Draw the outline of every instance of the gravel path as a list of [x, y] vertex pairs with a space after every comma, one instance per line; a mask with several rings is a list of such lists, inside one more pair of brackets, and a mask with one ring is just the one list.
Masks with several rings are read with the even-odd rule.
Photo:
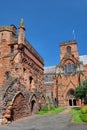
[[87, 130], [87, 124], [74, 124], [70, 122], [72, 117], [73, 116], [65, 112], [64, 114], [64, 112], [59, 114], [53, 115], [46, 115], [42, 116], [34, 115], [30, 117], [25, 118], [12, 123], [13, 124], [5, 125], [0, 127], [0, 130]]

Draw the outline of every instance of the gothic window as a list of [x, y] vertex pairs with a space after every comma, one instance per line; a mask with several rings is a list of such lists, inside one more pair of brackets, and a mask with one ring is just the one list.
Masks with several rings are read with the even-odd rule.
[[69, 63], [67, 67], [67, 70], [69, 74], [71, 71], [71, 64]]
[[64, 73], [67, 74], [67, 66], [65, 64], [64, 69]]
[[71, 53], [71, 47], [69, 46], [67, 46], [67, 51], [70, 55]]
[[6, 78], [7, 81], [9, 78], [10, 72], [8, 70], [5, 74]]
[[14, 53], [14, 47], [15, 46], [11, 45], [10, 50], [11, 53]]
[[69, 73], [75, 74], [75, 65], [73, 64], [68, 63], [68, 64], [64, 66], [64, 74], [71, 74]]
[[75, 74], [75, 66], [76, 65], [72, 64], [72, 74]]

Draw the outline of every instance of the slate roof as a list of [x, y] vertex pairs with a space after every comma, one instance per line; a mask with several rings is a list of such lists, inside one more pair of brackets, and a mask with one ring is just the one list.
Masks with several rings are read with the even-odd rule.
[[45, 74], [51, 73], [49, 74], [54, 73], [56, 72], [56, 66], [47, 66], [49, 67], [44, 67], [44, 74]]

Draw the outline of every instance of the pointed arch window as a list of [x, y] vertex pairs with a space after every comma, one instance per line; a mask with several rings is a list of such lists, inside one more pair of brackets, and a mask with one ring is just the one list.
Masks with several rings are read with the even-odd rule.
[[67, 74], [67, 65], [65, 65], [64, 68], [64, 73]]
[[75, 74], [75, 66], [76, 65], [72, 64], [72, 74]]
[[69, 46], [67, 46], [67, 51], [70, 55], [71, 53], [71, 47]]
[[71, 73], [71, 64], [69, 62], [67, 68], [68, 73]]

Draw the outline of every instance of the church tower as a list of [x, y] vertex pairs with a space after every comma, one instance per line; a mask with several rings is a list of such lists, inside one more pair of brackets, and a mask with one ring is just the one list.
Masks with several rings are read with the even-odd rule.
[[62, 60], [66, 55], [70, 55], [74, 56], [78, 61], [79, 57], [77, 45], [77, 42], [74, 40], [75, 41], [70, 41], [62, 43], [60, 43], [60, 60]]
[[83, 64], [79, 59], [78, 49], [77, 47], [77, 43], [74, 39], [74, 41], [71, 41], [60, 43], [60, 62], [56, 67], [56, 78], [54, 87], [55, 93], [54, 91], [54, 96], [55, 96], [59, 106], [73, 106], [80, 105], [80, 102], [76, 100], [74, 96], [74, 92], [77, 86], [80, 84], [84, 74], [83, 75], [84, 71], [83, 68]]

